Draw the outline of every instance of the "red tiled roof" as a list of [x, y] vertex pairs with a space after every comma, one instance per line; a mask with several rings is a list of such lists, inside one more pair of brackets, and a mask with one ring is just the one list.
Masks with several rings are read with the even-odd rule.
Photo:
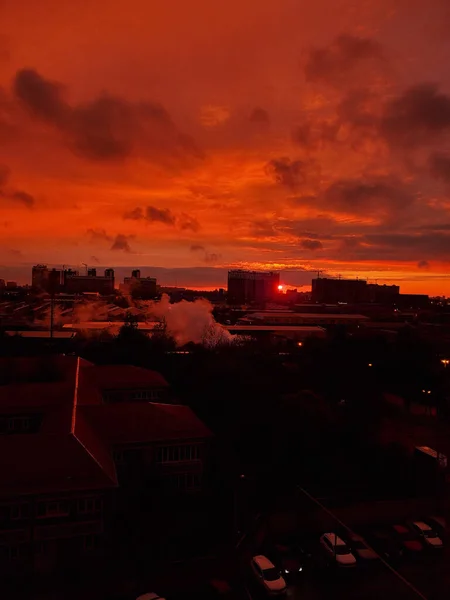
[[3, 475], [0, 479], [0, 494], [31, 493], [36, 491], [43, 493], [74, 489], [102, 489], [116, 484], [104, 470], [102, 465], [93, 458], [73, 435], [69, 434], [57, 436], [51, 436], [36, 434], [0, 436], [0, 471]]
[[[42, 492], [76, 489], [96, 489], [118, 485], [111, 452], [85, 422], [82, 415], [77, 416], [78, 383], [80, 366], [89, 364], [75, 356], [52, 358], [52, 364], [58, 364], [63, 367], [61, 374], [62, 380], [51, 382], [14, 383], [0, 386], [0, 414], [39, 413], [43, 416], [41, 426], [37, 433], [31, 433], [0, 435], [0, 493], [4, 494]], [[41, 363], [35, 359], [31, 359], [29, 364], [21, 359], [16, 366], [9, 361], [18, 372], [31, 377], [33, 369]]]
[[83, 406], [79, 409], [92, 422], [95, 427], [101, 428], [103, 435], [112, 443], [139, 443], [208, 438], [212, 436], [211, 432], [188, 406], [141, 402], [128, 402], [94, 406]]
[[83, 369], [86, 379], [93, 385], [103, 390], [122, 389], [131, 389], [147, 387], [168, 387], [168, 383], [160, 373], [147, 369], [129, 365], [94, 365]]

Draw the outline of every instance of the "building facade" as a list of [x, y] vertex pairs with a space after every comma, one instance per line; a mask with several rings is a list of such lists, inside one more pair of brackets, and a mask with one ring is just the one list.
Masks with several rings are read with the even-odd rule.
[[101, 295], [112, 295], [114, 292], [114, 287], [115, 281], [113, 269], [106, 269], [104, 275], [97, 275], [96, 269], [89, 269], [86, 275], [80, 275], [78, 272], [70, 270], [64, 271], [64, 277], [63, 288], [65, 292], [71, 294], [94, 293]]
[[[94, 559], [101, 560], [139, 535], [146, 523], [148, 535], [153, 535], [159, 515], [155, 510], [151, 521], [145, 515], [152, 494], [165, 502], [173, 496], [202, 491], [210, 432], [188, 407], [175, 404], [164, 404], [169, 385], [158, 372], [120, 365], [98, 367], [76, 356], [57, 356], [44, 358], [4, 359], [0, 361], [0, 465], [3, 475], [0, 482], [0, 573], [10, 575], [61, 570], [93, 564]], [[117, 533], [114, 525], [131, 514], [125, 538]], [[130, 509], [130, 497], [138, 504]]]
[[131, 277], [125, 277], [121, 288], [124, 293], [129, 294], [134, 298], [139, 299], [154, 299], [157, 294], [157, 282], [156, 278], [146, 277], [141, 277], [141, 272], [137, 269], [132, 271]]
[[262, 272], [239, 270], [232, 270], [228, 272], [228, 303], [235, 305], [250, 304], [248, 303], [262, 304], [266, 302], [275, 300], [279, 291], [280, 278], [279, 273], [271, 272]]

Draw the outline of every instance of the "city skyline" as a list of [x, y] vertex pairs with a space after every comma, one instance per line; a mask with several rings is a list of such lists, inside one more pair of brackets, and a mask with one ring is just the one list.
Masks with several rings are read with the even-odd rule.
[[138, 268], [168, 285], [205, 288], [226, 287], [226, 272], [231, 268], [280, 271], [285, 285], [308, 286], [318, 271], [334, 276], [366, 278], [381, 283], [400, 282], [405, 292], [450, 296], [450, 142], [450, 80], [447, 70], [449, 11], [446, 1], [394, 0], [355, 3], [349, 0], [320, 0], [305, 7], [292, 0], [260, 2], [249, 0], [218, 5], [202, 0], [187, 3], [177, 0], [156, 7], [140, 0], [129, 3], [79, 2], [76, 10], [53, 0], [15, 2], [4, 0], [0, 30], [0, 278], [27, 283], [22, 274], [38, 262], [61, 267], [54, 261], [62, 257], [69, 264], [128, 270]]

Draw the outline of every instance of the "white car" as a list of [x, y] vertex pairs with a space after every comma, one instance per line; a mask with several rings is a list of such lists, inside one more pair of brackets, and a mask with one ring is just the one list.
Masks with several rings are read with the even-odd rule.
[[348, 537], [349, 537], [349, 542], [351, 546], [351, 550], [361, 559], [368, 561], [378, 559], [378, 555], [372, 549], [368, 547], [367, 542], [360, 536], [356, 534], [351, 533]]
[[419, 535], [423, 543], [434, 548], [443, 548], [443, 541], [437, 534], [429, 525], [421, 521], [411, 522], [411, 528], [415, 533]]
[[320, 542], [327, 554], [337, 565], [345, 567], [356, 566], [356, 559], [347, 545], [336, 533], [325, 533], [320, 537]]
[[253, 556], [251, 563], [252, 571], [269, 594], [283, 594], [286, 590], [286, 582], [278, 570], [269, 559], [262, 555]]
[[151, 592], [150, 593], [146, 593], [142, 595], [141, 595], [135, 600], [165, 600], [164, 598], [160, 597], [157, 593]]

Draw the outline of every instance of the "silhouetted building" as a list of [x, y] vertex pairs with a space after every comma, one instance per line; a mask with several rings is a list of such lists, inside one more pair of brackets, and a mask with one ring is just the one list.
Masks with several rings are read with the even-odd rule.
[[[167, 498], [201, 489], [210, 432], [188, 407], [161, 403], [169, 385], [159, 373], [132, 366], [97, 366], [75, 356], [55, 356], [43, 358], [0, 359], [0, 466], [2, 473], [0, 485], [0, 573], [8, 575], [50, 571], [76, 564], [78, 569], [98, 556], [102, 557], [115, 538], [121, 547], [143, 530], [151, 540], [154, 523], [145, 520], [150, 500], [154, 496]], [[133, 509], [127, 524], [127, 535], [120, 537], [114, 529], [131, 510], [126, 498], [133, 498]]]
[[114, 293], [114, 269], [106, 269], [104, 276], [97, 275], [96, 269], [89, 269], [87, 275], [81, 275], [76, 271], [68, 270], [64, 271], [64, 292], [73, 294], [92, 293], [97, 293], [101, 295], [110, 295]]
[[121, 288], [124, 293], [129, 294], [134, 298], [143, 299], [152, 299], [156, 297], [157, 291], [157, 282], [156, 278], [146, 277], [141, 277], [141, 273], [139, 269], [134, 269], [131, 274], [131, 277], [125, 277], [123, 285]]
[[279, 290], [278, 288], [280, 279], [279, 273], [271, 272], [262, 272], [239, 270], [232, 270], [228, 272], [228, 304], [239, 304], [255, 303], [260, 304], [269, 301], [275, 300]]
[[369, 284], [364, 280], [357, 279], [353, 280], [347, 279], [319, 278], [312, 280], [312, 301], [318, 303], [329, 304], [338, 303], [355, 304], [368, 303], [390, 305], [395, 305], [398, 301], [400, 289], [398, 285], [389, 285]]
[[396, 285], [391, 285], [367, 284], [368, 297], [367, 298], [369, 302], [372, 302], [376, 304], [394, 304], [397, 302], [400, 291], [400, 287]]
[[367, 287], [367, 282], [364, 280], [353, 280], [325, 278], [317, 278], [312, 280], [312, 301], [319, 303], [357, 303], [366, 302], [368, 298]]
[[39, 264], [32, 267], [32, 288], [35, 290], [46, 290], [47, 285], [48, 281], [48, 273], [49, 271], [47, 265]]
[[413, 309], [411, 310], [427, 308], [430, 304], [430, 300], [428, 295], [414, 294], [400, 294], [396, 300], [396, 305], [404, 310]]
[[6, 287], [6, 283], [4, 279], [0, 279], [0, 290], [4, 289]]

